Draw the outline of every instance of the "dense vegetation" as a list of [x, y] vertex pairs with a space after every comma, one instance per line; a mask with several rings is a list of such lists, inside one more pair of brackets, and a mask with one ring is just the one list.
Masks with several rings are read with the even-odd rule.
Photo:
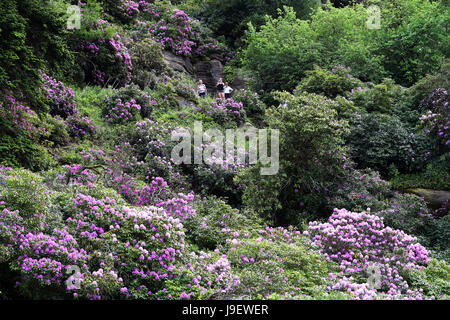
[[[437, 203], [415, 194], [417, 190], [450, 192], [449, 22], [450, 10], [445, 0], [384, 0], [373, 2], [380, 7], [381, 28], [368, 28], [370, 1], [227, 1], [93, 0], [79, 1], [3, 0], [0, 7], [0, 297], [6, 299], [448, 299], [450, 295], [450, 200]], [[200, 121], [204, 129], [233, 129], [252, 126], [272, 132], [279, 130], [279, 171], [273, 175], [260, 175], [267, 163], [238, 163], [228, 157], [223, 163], [177, 164], [172, 152], [177, 143], [171, 135], [187, 127], [190, 131]], [[244, 74], [247, 86], [226, 100], [198, 97], [195, 77], [174, 71], [163, 55], [169, 53], [192, 62], [221, 60], [227, 80]], [[195, 146], [205, 153], [214, 146], [212, 139]], [[249, 152], [246, 140], [239, 147]], [[80, 28], [73, 26], [80, 17]]]

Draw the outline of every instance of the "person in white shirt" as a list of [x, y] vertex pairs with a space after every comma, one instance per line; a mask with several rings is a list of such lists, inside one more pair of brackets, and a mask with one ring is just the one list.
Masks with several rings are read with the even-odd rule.
[[224, 91], [225, 95], [225, 99], [227, 99], [231, 98], [231, 93], [235, 90], [229, 86], [228, 83], [225, 83]]
[[199, 80], [198, 91], [197, 89], [198, 93], [198, 96], [202, 98], [205, 98], [207, 93], [207, 89], [205, 85], [204, 85], [202, 80]]

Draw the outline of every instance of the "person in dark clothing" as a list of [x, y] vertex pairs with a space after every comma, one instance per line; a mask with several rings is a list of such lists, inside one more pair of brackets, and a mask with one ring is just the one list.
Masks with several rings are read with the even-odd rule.
[[223, 78], [219, 78], [219, 80], [216, 86], [218, 94], [220, 99], [225, 99], [224, 90], [225, 85], [222, 79]]

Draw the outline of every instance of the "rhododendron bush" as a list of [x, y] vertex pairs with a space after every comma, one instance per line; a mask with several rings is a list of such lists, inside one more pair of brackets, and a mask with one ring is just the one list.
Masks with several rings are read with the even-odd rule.
[[[440, 47], [446, 40], [443, 0], [378, 1], [382, 14], [382, 29], [368, 30], [366, 2], [349, 6], [350, 1], [303, 1], [301, 5], [281, 8], [286, 1], [101, 0], [77, 1], [2, 0], [0, 7], [0, 275], [0, 300], [273, 300], [448, 299], [450, 295], [450, 225], [448, 127], [449, 122], [448, 64]], [[233, 89], [228, 99], [217, 98], [215, 84], [222, 77]], [[199, 79], [208, 86], [206, 96], [199, 97]], [[405, 88], [424, 74], [437, 70], [413, 86]], [[243, 7], [231, 20], [228, 8]], [[226, 34], [248, 28], [246, 35]]]
[[[335, 209], [335, 212], [326, 223], [311, 222], [305, 234], [309, 235], [317, 247], [324, 253], [328, 260], [335, 261], [339, 264], [341, 282], [331, 288], [335, 289], [350, 288], [357, 298], [376, 298], [378, 294], [385, 298], [398, 298], [402, 295], [412, 298], [420, 298], [420, 293], [409, 289], [408, 283], [403, 279], [402, 274], [406, 269], [422, 269], [427, 265], [430, 259], [428, 250], [418, 243], [416, 238], [401, 231], [384, 226], [383, 219], [365, 212], [359, 213]], [[368, 269], [373, 266], [377, 267], [379, 278], [372, 288], [367, 287]], [[348, 279], [364, 279], [365, 285], [359, 287], [353, 292], [355, 288], [348, 283]], [[373, 290], [374, 287], [380, 291]]]

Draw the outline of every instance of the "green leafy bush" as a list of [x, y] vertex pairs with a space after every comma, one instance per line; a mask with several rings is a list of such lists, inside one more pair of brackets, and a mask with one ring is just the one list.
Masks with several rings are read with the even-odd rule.
[[137, 116], [144, 118], [149, 117], [152, 111], [153, 105], [150, 95], [144, 91], [141, 91], [137, 86], [127, 86], [116, 91], [111, 96], [107, 95], [104, 100], [102, 112], [103, 117], [110, 123], [114, 124], [117, 123], [126, 123], [126, 122], [138, 120]]
[[449, 299], [450, 291], [450, 266], [448, 262], [432, 259], [427, 266], [427, 267], [422, 270], [406, 270], [406, 274], [404, 276], [413, 288], [422, 289], [425, 295], [439, 299]]
[[421, 135], [415, 135], [414, 131], [402, 122], [397, 117], [384, 114], [372, 113], [367, 114], [365, 113], [351, 120], [351, 132], [347, 139], [347, 143], [350, 148], [352, 157], [361, 168], [369, 167], [379, 171], [385, 176], [388, 174], [388, 167], [393, 163], [399, 171], [404, 173], [420, 170], [424, 164], [424, 160], [430, 159], [430, 153], [423, 153], [423, 149], [430, 149], [422, 143], [428, 143], [422, 139]]
[[[22, 1], [12, 0], [6, 0], [1, 3], [0, 10], [1, 14], [0, 23], [1, 37], [0, 48], [0, 84], [2, 88], [22, 92], [35, 110], [45, 110], [45, 106], [39, 93], [41, 82], [39, 69], [45, 67], [59, 75], [72, 74], [75, 65], [74, 56], [68, 45], [65, 15], [67, 4], [61, 1], [45, 2], [37, 0], [26, 0]], [[44, 21], [46, 23], [38, 23]]]
[[2, 166], [0, 168], [0, 210], [7, 208], [14, 211], [16, 210], [20, 211], [20, 215], [29, 226], [33, 226], [38, 229], [43, 227], [42, 223], [46, 217], [46, 207], [48, 204], [48, 192], [44, 186], [41, 177], [27, 170], [21, 169], [13, 169]]
[[250, 117], [258, 115], [263, 114], [267, 106], [261, 100], [257, 93], [247, 89], [242, 89], [233, 94], [233, 99], [235, 102], [239, 102], [243, 104], [243, 107], [246, 113], [246, 115]]
[[450, 190], [449, 155], [443, 155], [437, 160], [427, 164], [425, 170], [417, 173], [408, 174], [404, 174], [396, 176], [391, 179], [392, 185], [394, 189], [403, 190], [414, 188], [424, 188], [438, 190]]
[[162, 54], [162, 48], [160, 44], [148, 38], [141, 41], [133, 41], [130, 46], [130, 53], [133, 63], [132, 79], [134, 83], [138, 84], [142, 90], [147, 87], [154, 88], [158, 81], [157, 75], [164, 73], [169, 73], [170, 68], [165, 61]]
[[241, 282], [236, 294], [240, 299], [289, 299], [313, 297], [317, 295], [332, 295], [336, 293], [327, 289], [327, 285], [333, 281], [328, 275], [334, 269], [332, 264], [327, 262], [322, 255], [309, 245], [309, 241], [298, 232], [293, 229], [275, 228], [265, 227], [267, 228], [258, 230], [256, 234], [236, 234], [228, 239], [226, 246], [228, 258], [239, 276]]
[[320, 67], [315, 65], [313, 70], [307, 71], [305, 76], [295, 90], [297, 94], [301, 94], [304, 92], [320, 94], [330, 98], [334, 98], [339, 95], [344, 96], [353, 89], [362, 86], [362, 82], [354, 77], [350, 74], [350, 69], [339, 65], [330, 70], [325, 70]]
[[224, 201], [213, 196], [203, 198], [199, 198], [195, 201], [194, 206], [196, 210], [196, 216], [186, 221], [187, 238], [201, 249], [214, 249], [219, 245], [225, 244], [226, 240], [229, 236], [230, 232], [236, 232], [240, 234], [251, 232], [252, 229], [259, 227], [260, 222], [257, 216], [250, 211], [241, 211], [233, 208]]
[[382, 83], [376, 85], [371, 88], [364, 88], [358, 87], [358, 90], [351, 90], [351, 100], [359, 107], [369, 112], [392, 113], [397, 101], [402, 98], [402, 94], [405, 89], [398, 86], [390, 79], [384, 79]]
[[327, 214], [326, 204], [330, 195], [341, 182], [345, 181], [349, 163], [346, 156], [346, 149], [343, 138], [348, 132], [348, 123], [344, 120], [337, 120], [337, 113], [330, 105], [325, 97], [311, 94], [300, 97], [296, 97], [287, 93], [280, 93], [278, 98], [282, 106], [269, 108], [266, 113], [266, 121], [271, 129], [278, 129], [280, 133], [280, 156], [279, 171], [277, 175], [264, 176], [260, 175], [261, 164], [241, 170], [236, 181], [243, 187], [243, 202], [265, 217], [273, 219], [278, 223], [299, 223], [299, 213], [304, 210], [316, 216]]
[[445, 28], [449, 23], [449, 9], [445, 1], [405, 0], [393, 1], [384, 1], [380, 3], [382, 22], [381, 32], [377, 32], [374, 39], [376, 48], [375, 53], [385, 57], [382, 61], [383, 67], [396, 82], [405, 86], [410, 86], [426, 75], [439, 69], [445, 58], [448, 58], [448, 51], [450, 38]]
[[351, 174], [348, 174], [345, 182], [341, 184], [332, 197], [331, 197], [329, 205], [330, 210], [337, 208], [344, 208], [353, 211], [362, 211], [369, 208], [372, 212], [376, 212], [385, 208], [390, 197], [392, 196], [390, 188], [390, 184], [386, 181], [380, 178], [379, 173], [368, 169], [362, 171], [358, 170], [353, 170]]
[[448, 91], [450, 90], [450, 61], [446, 59], [446, 61], [438, 71], [429, 74], [421, 79], [416, 83], [408, 89], [408, 93], [412, 98], [412, 103], [415, 108], [418, 108], [423, 100], [430, 96], [433, 91], [438, 88], [442, 88]]

